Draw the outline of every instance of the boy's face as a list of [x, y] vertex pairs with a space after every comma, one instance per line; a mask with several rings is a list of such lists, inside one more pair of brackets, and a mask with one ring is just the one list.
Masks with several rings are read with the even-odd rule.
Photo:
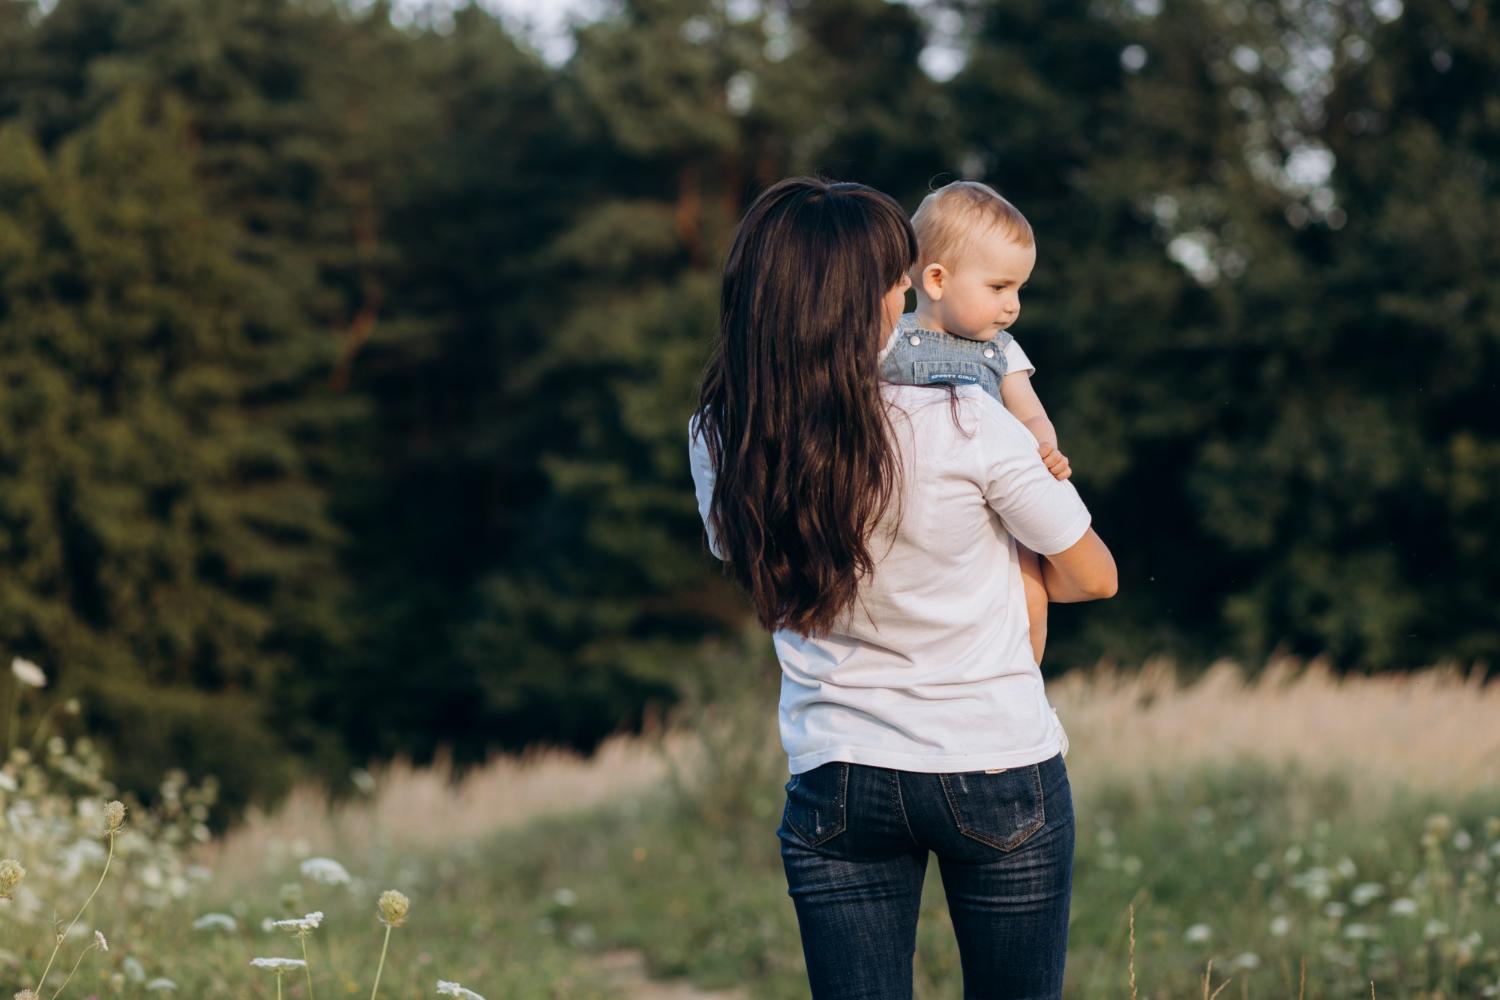
[[1036, 247], [1019, 244], [1002, 232], [990, 231], [977, 235], [969, 244], [961, 260], [950, 265], [930, 264], [922, 273], [922, 290], [930, 301], [929, 313], [943, 331], [972, 340], [989, 341], [1013, 324], [1020, 315], [1020, 291], [1029, 279], [1036, 261]]

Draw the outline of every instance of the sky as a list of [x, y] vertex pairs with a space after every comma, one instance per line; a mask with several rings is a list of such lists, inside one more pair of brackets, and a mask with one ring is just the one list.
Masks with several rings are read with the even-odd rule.
[[[480, 6], [499, 16], [512, 30], [529, 37], [544, 59], [554, 65], [559, 65], [572, 55], [573, 47], [569, 31], [569, 24], [598, 16], [610, 6], [609, 0], [478, 0]], [[962, 24], [946, 23], [945, 19], [957, 21], [957, 14], [947, 12], [937, 14], [929, 26], [933, 32], [933, 42], [920, 56], [921, 67], [931, 76], [941, 81], [950, 78], [963, 66], [964, 54], [955, 37]], [[463, 0], [394, 0], [393, 6], [398, 16], [421, 18], [424, 10], [432, 17], [440, 19], [463, 5]], [[725, 0], [730, 10], [738, 6], [752, 13], [758, 6], [757, 0]]]
[[[566, 60], [573, 50], [568, 28], [570, 23], [596, 16], [608, 6], [606, 0], [478, 0], [478, 5], [499, 16], [511, 29], [529, 37], [547, 62], [557, 65]], [[426, 10], [428, 16], [441, 20], [454, 10], [465, 6], [464, 0], [393, 0], [393, 9], [397, 17], [421, 18]]]

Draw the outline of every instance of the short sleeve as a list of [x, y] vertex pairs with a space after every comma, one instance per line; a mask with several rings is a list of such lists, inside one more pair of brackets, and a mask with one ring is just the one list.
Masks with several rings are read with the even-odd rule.
[[1035, 368], [1017, 341], [1012, 337], [1004, 350], [1007, 374], [1023, 371], [1035, 372]]
[[716, 474], [711, 462], [706, 440], [699, 430], [699, 413], [694, 413], [689, 421], [689, 460], [699, 512], [706, 531], [709, 550], [716, 558], [723, 559], [714, 531], [709, 522], [709, 514], [716, 478]]
[[978, 478], [989, 506], [999, 515], [1007, 530], [1021, 543], [1044, 556], [1064, 551], [1084, 536], [1092, 517], [1071, 482], [1056, 480], [1040, 459], [1035, 438], [1015, 417], [988, 397], [975, 397], [981, 417], [977, 433], [970, 440], [977, 450]]

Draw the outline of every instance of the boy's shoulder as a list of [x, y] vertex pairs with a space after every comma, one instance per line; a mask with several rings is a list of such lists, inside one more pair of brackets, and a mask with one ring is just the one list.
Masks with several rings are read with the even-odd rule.
[[1003, 366], [1005, 349], [1014, 338], [1008, 331], [1000, 331], [995, 338], [987, 341], [977, 341], [924, 327], [918, 324], [915, 313], [905, 313], [899, 319], [896, 330], [896, 347], [925, 348], [920, 354], [928, 356], [935, 352], [951, 351], [963, 357], [977, 356], [985, 360], [998, 360]]
[[881, 374], [886, 381], [916, 385], [948, 384], [977, 386], [998, 399], [1000, 384], [1007, 373], [1006, 342], [1010, 335], [1004, 332], [992, 341], [975, 341], [919, 326], [913, 313], [903, 314], [897, 325], [890, 348], [883, 358]]

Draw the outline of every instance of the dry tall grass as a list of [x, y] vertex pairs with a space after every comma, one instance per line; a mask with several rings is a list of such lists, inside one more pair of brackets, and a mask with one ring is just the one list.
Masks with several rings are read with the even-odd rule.
[[1482, 673], [1443, 665], [1404, 675], [1337, 677], [1324, 662], [1273, 661], [1253, 680], [1233, 663], [1220, 662], [1186, 685], [1170, 662], [1155, 661], [1128, 673], [1103, 664], [1048, 682], [1048, 693], [1069, 735], [1070, 779], [1084, 793], [1098, 782], [1140, 779], [1170, 768], [1256, 758], [1276, 764], [1295, 764], [1303, 774], [1341, 774], [1376, 808], [1400, 787], [1459, 794], [1500, 783], [1500, 683], [1484, 683]]
[[635, 794], [664, 781], [672, 768], [688, 768], [696, 757], [696, 740], [687, 732], [655, 731], [642, 736], [617, 735], [604, 741], [591, 759], [558, 748], [534, 748], [517, 755], [499, 755], [455, 781], [451, 764], [445, 757], [423, 768], [401, 758], [374, 773], [374, 792], [366, 797], [331, 805], [325, 788], [310, 784], [297, 787], [272, 813], [253, 809], [233, 831], [203, 847], [198, 858], [225, 879], [257, 879], [265, 867], [289, 857], [328, 854], [338, 857], [365, 857], [375, 848], [393, 851], [411, 847], [439, 847], [467, 841], [541, 817], [570, 812]]
[[[1307, 774], [1344, 774], [1375, 808], [1399, 785], [1457, 794], [1500, 782], [1500, 686], [1450, 666], [1404, 675], [1338, 678], [1324, 664], [1277, 660], [1251, 680], [1233, 663], [1218, 663], [1195, 681], [1183, 684], [1172, 664], [1159, 660], [1129, 673], [1104, 664], [1049, 681], [1048, 694], [1068, 732], [1070, 777], [1080, 798], [1107, 782], [1141, 781], [1167, 770], [1255, 757], [1277, 764], [1295, 763]], [[204, 860], [223, 875], [255, 876], [266, 862], [285, 854], [326, 853], [358, 856], [369, 847], [445, 846], [530, 820], [634, 795], [665, 780], [672, 769], [689, 776], [702, 758], [704, 745], [688, 722], [699, 714], [684, 711], [644, 737], [612, 737], [591, 760], [555, 748], [499, 757], [454, 783], [446, 762], [420, 769], [400, 760], [376, 774], [376, 791], [365, 799], [330, 807], [325, 792], [313, 786], [300, 787], [272, 814], [254, 812], [236, 831], [208, 846]], [[780, 755], [774, 704], [759, 706], [764, 717], [753, 754]]]

